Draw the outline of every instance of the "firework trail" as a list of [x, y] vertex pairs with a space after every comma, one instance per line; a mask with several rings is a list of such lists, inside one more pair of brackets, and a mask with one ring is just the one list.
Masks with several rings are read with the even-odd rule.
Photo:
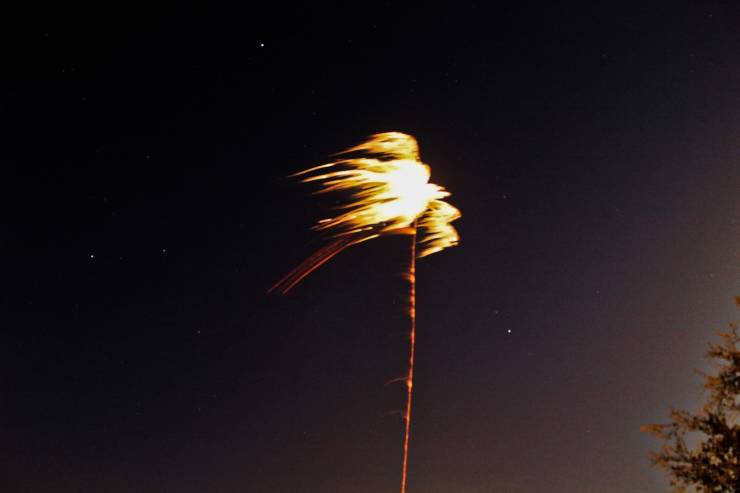
[[376, 238], [392, 234], [408, 234], [412, 237], [410, 262], [408, 276], [410, 283], [410, 352], [408, 373], [404, 379], [407, 390], [401, 493], [406, 491], [416, 331], [416, 286], [415, 267], [417, 259], [456, 245], [460, 238], [451, 223], [462, 215], [455, 207], [442, 200], [450, 195], [443, 187], [430, 183], [430, 167], [420, 161], [417, 142], [412, 136], [397, 132], [374, 134], [366, 142], [342, 152], [336, 156], [354, 155], [294, 174], [304, 182], [315, 182], [321, 187], [314, 193], [346, 192], [347, 202], [337, 208], [340, 212], [336, 215], [318, 221], [311, 229], [326, 233], [331, 242], [308, 258], [267, 291], [284, 294], [312, 272], [348, 247]]
[[405, 493], [406, 489], [407, 479], [408, 452], [410, 433], [412, 392], [413, 388], [413, 378], [415, 354], [416, 324], [416, 306], [416, 239], [417, 223], [415, 222], [411, 245], [411, 253], [408, 276], [410, 284], [409, 308], [410, 320], [410, 342], [409, 363], [407, 376], [405, 380], [407, 391], [407, 399], [405, 416], [405, 427], [403, 453], [402, 475], [401, 484], [401, 493]]

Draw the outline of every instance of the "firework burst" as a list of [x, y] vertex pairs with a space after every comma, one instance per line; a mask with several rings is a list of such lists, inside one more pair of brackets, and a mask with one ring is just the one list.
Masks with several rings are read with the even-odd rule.
[[408, 275], [410, 282], [410, 349], [408, 373], [404, 379], [407, 390], [401, 492], [406, 492], [408, 455], [415, 348], [415, 260], [458, 244], [459, 237], [451, 222], [462, 216], [457, 208], [442, 200], [450, 195], [443, 187], [430, 182], [430, 167], [420, 160], [417, 142], [412, 136], [397, 132], [374, 134], [366, 142], [337, 154], [341, 159], [291, 175], [307, 183], [315, 182], [320, 188], [314, 193], [343, 192], [348, 200], [337, 208], [338, 214], [320, 220], [313, 226], [314, 230], [325, 233], [332, 241], [312, 255], [271, 288], [270, 292], [285, 293], [316, 269], [346, 248], [379, 237], [392, 234], [408, 234], [412, 236], [411, 253]]

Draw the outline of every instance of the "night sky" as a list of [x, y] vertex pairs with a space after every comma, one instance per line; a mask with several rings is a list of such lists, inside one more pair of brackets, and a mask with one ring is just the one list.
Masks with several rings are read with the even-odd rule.
[[388, 237], [348, 249], [283, 297], [266, 295], [267, 288], [323, 243], [308, 229], [339, 197], [311, 197], [312, 188], [285, 177], [381, 131], [402, 131], [416, 136], [435, 183], [445, 185], [463, 216], [457, 223], [461, 245], [418, 261], [417, 350], [409, 474], [409, 493], [656, 493], [668, 490], [662, 471], [652, 469], [646, 453], [660, 444], [638, 430], [642, 424], [664, 421], [672, 405], [696, 411], [703, 397], [695, 369], [714, 333], [738, 317], [732, 299], [740, 290], [740, 7], [729, 2], [648, 2], [649, 7], [612, 2], [581, 7], [522, 2], [512, 5], [461, 2], [422, 8], [384, 1], [346, 7], [255, 5], [242, 1], [198, 6], [113, 4], [1, 7], [2, 40], [0, 226], [0, 492], [219, 493], [379, 493], [399, 490], [405, 387], [387, 382], [402, 375], [407, 361], [406, 269], [409, 237]]

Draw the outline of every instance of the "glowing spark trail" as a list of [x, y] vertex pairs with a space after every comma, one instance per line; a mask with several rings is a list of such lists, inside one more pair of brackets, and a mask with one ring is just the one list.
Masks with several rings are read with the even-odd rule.
[[414, 232], [411, 245], [411, 257], [408, 276], [410, 284], [410, 302], [409, 311], [411, 324], [410, 339], [409, 367], [406, 380], [407, 394], [407, 403], [405, 415], [405, 428], [403, 454], [401, 493], [405, 493], [407, 480], [408, 449], [410, 433], [411, 411], [415, 351], [416, 301], [416, 279], [415, 275], [416, 245], [416, 229], [417, 224], [415, 222]]
[[338, 154], [338, 156], [359, 154], [359, 157], [344, 158], [291, 175], [301, 177], [303, 182], [315, 182], [321, 186], [316, 193], [345, 192], [350, 200], [337, 208], [342, 212], [335, 216], [323, 219], [313, 226], [313, 230], [326, 232], [333, 241], [312, 255], [272, 287], [269, 292], [285, 293], [316, 269], [348, 247], [382, 236], [393, 234], [408, 234], [412, 236], [411, 257], [408, 275], [410, 283], [410, 319], [411, 323], [409, 367], [405, 380], [407, 391], [401, 493], [406, 491], [415, 348], [415, 329], [416, 307], [415, 269], [416, 257], [420, 258], [458, 244], [459, 236], [450, 223], [461, 216], [459, 210], [442, 199], [450, 195], [443, 187], [430, 183], [430, 167], [420, 161], [417, 142], [412, 136], [397, 132], [374, 134], [368, 141]]

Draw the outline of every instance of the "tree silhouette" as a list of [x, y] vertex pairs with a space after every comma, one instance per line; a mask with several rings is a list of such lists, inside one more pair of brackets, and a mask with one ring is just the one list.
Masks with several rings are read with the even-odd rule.
[[[656, 466], [666, 469], [674, 493], [693, 491], [704, 493], [740, 493], [740, 335], [737, 323], [732, 323], [727, 332], [719, 332], [720, 343], [711, 344], [706, 356], [717, 369], [714, 375], [696, 370], [704, 378], [704, 386], [708, 391], [708, 397], [700, 412], [694, 414], [681, 410], [671, 410], [669, 423], [642, 426], [642, 431], [648, 432], [664, 441], [660, 451], [651, 453], [651, 460]], [[735, 302], [740, 308], [740, 297], [735, 297]]]

